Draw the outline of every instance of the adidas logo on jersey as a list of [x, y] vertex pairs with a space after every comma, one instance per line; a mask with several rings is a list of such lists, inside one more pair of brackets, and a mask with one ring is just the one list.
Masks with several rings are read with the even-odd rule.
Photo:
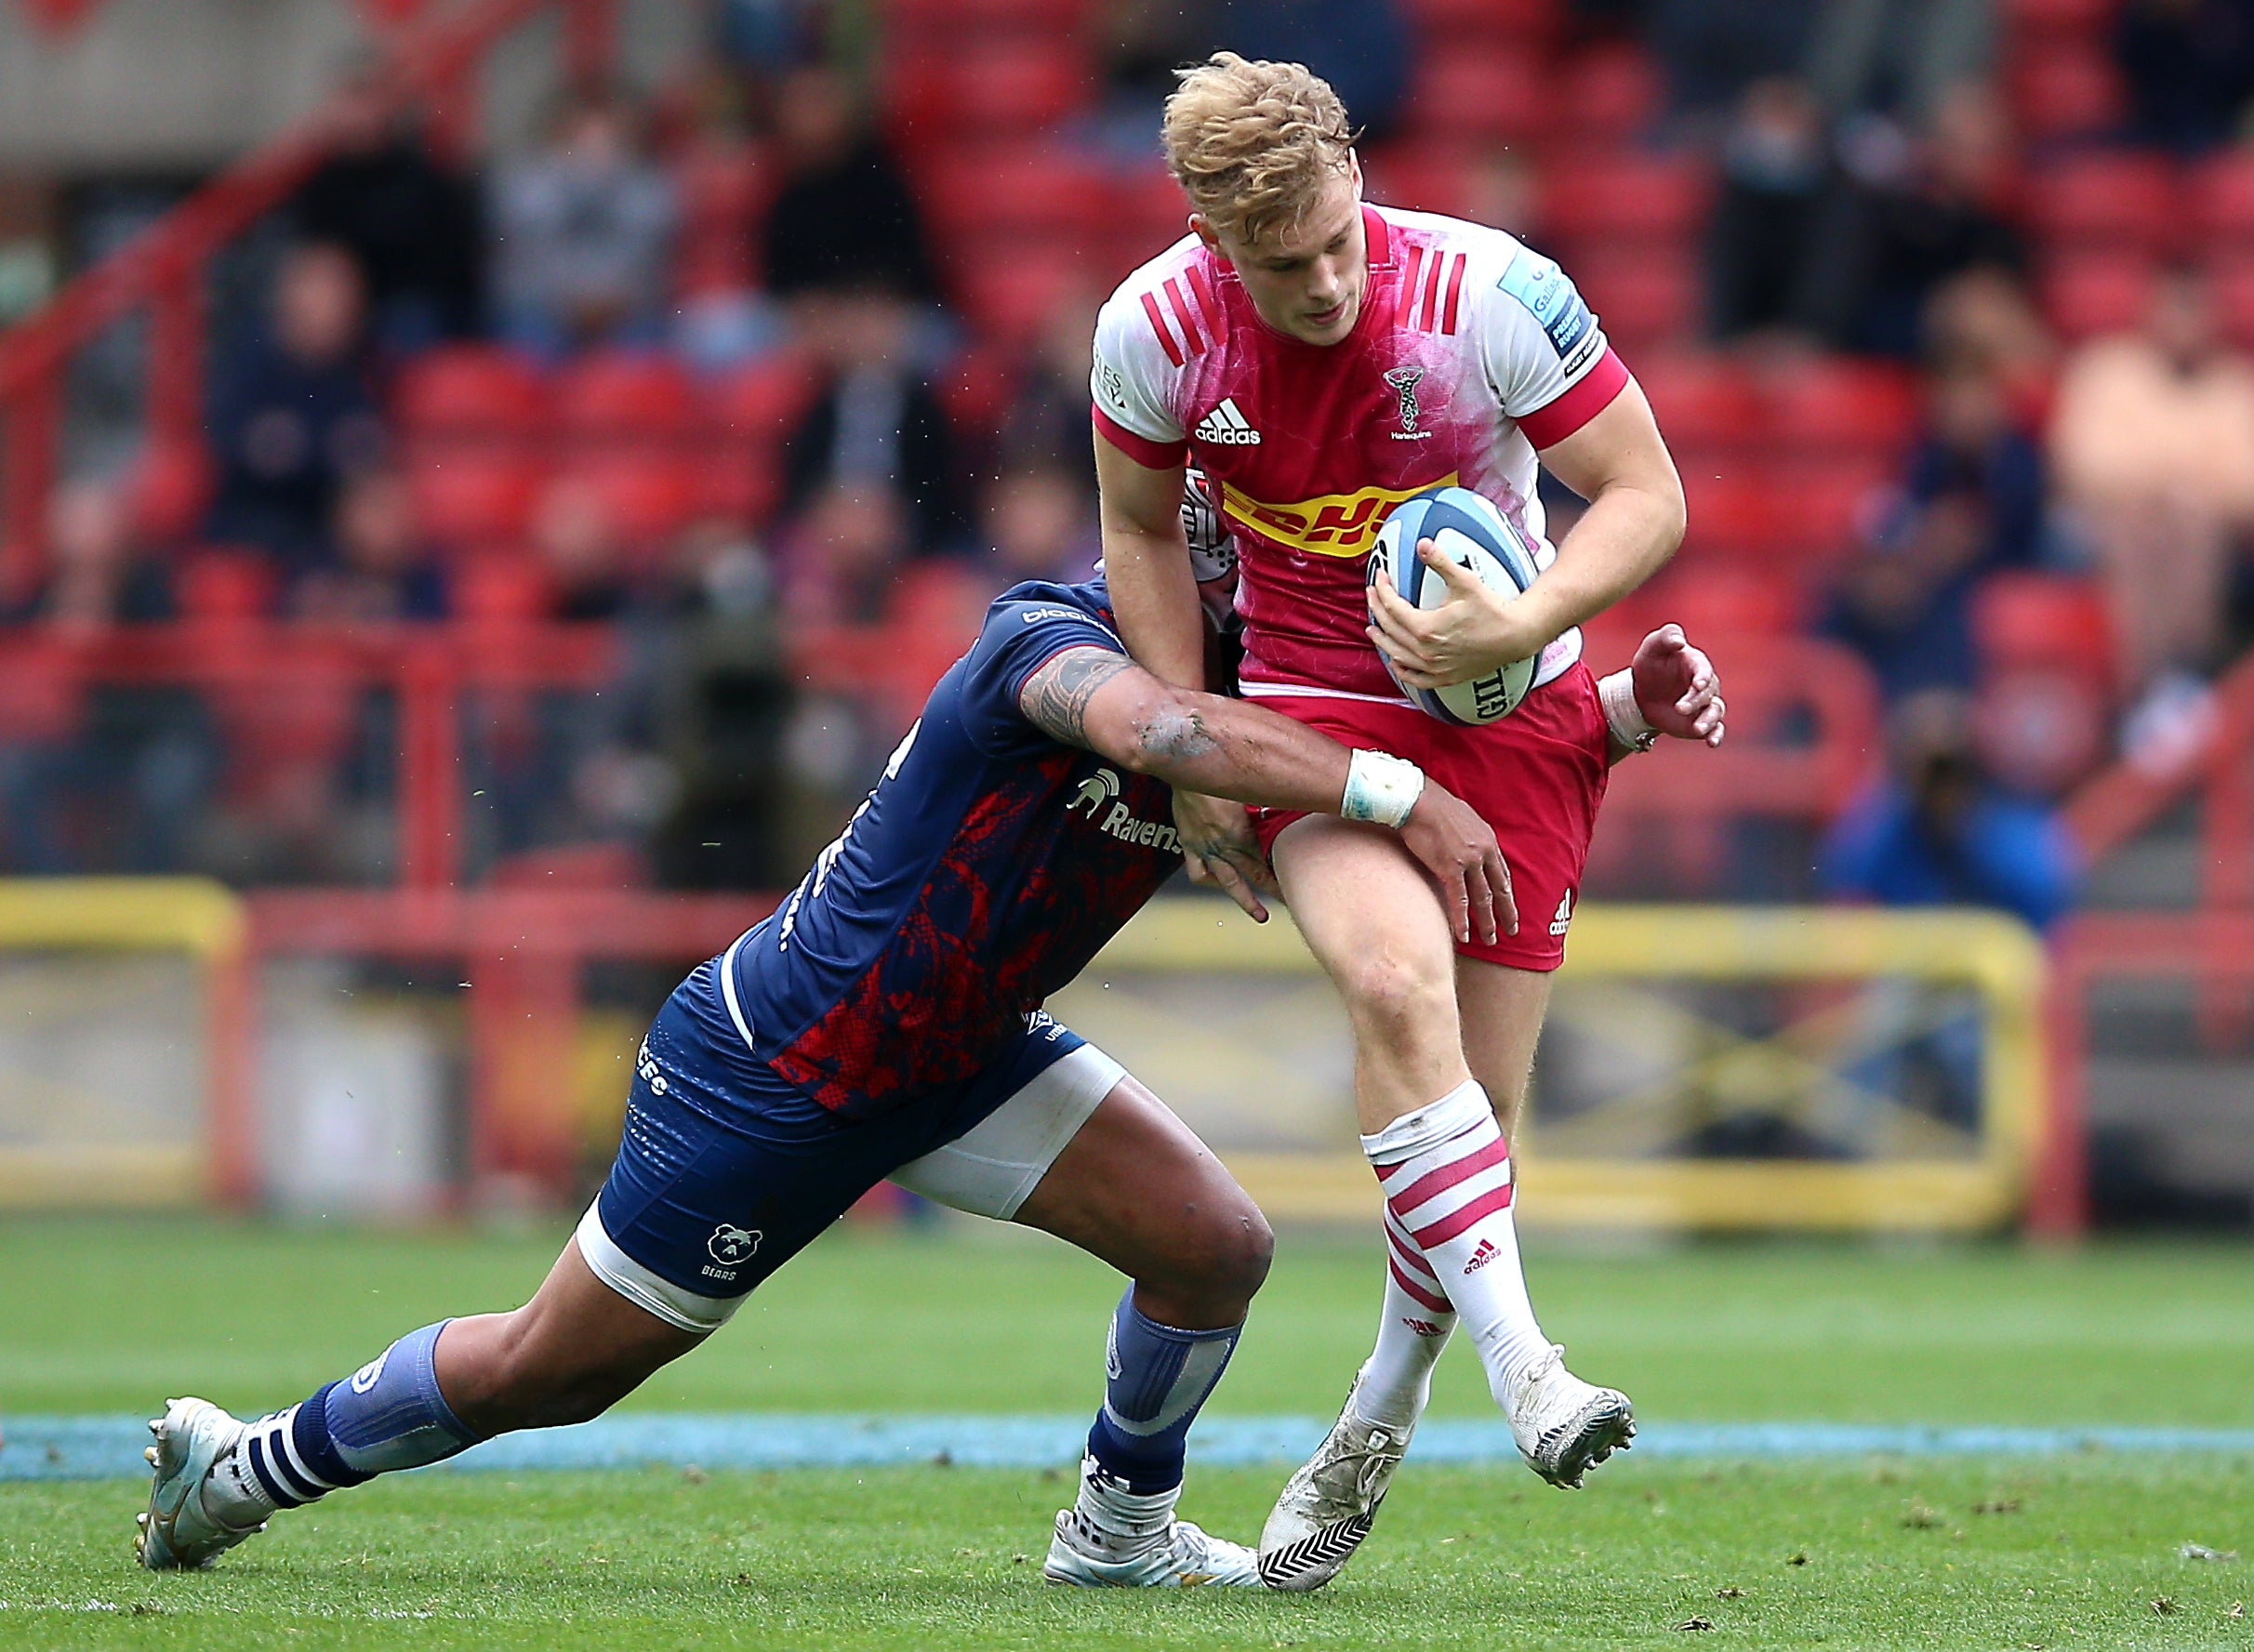
[[1482, 1238], [1462, 1271], [1465, 1276], [1483, 1268], [1498, 1259], [1503, 1254], [1492, 1241]]
[[1263, 441], [1262, 434], [1246, 421], [1231, 397], [1223, 401], [1196, 426], [1193, 434], [1199, 441], [1226, 445], [1257, 445]]
[[1549, 927], [1549, 933], [1554, 937], [1561, 937], [1566, 934], [1572, 917], [1572, 891], [1569, 888], [1562, 896]]

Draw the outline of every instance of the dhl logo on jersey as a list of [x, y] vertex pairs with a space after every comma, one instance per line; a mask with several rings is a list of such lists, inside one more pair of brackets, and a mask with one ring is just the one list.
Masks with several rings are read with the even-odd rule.
[[1405, 500], [1430, 488], [1455, 484], [1459, 474], [1453, 472], [1401, 490], [1372, 486], [1351, 493], [1323, 496], [1288, 505], [1273, 505], [1255, 500], [1225, 481], [1221, 485], [1223, 514], [1264, 537], [1293, 549], [1338, 558], [1360, 557], [1369, 551], [1381, 526], [1393, 509]]

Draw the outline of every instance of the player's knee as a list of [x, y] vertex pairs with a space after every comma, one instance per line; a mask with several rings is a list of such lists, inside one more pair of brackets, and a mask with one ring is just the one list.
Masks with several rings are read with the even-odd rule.
[[1273, 1259], [1274, 1236], [1263, 1213], [1240, 1189], [1233, 1189], [1236, 1197], [1212, 1201], [1187, 1211], [1181, 1231], [1183, 1243], [1175, 1265], [1179, 1289], [1196, 1295], [1207, 1312], [1223, 1316], [1240, 1312], [1263, 1286]]
[[1340, 984], [1359, 1037], [1399, 1051], [1412, 1050], [1427, 1039], [1441, 1036], [1453, 1043], [1456, 1036], [1452, 977], [1417, 960], [1388, 951], [1375, 951], [1353, 961]]

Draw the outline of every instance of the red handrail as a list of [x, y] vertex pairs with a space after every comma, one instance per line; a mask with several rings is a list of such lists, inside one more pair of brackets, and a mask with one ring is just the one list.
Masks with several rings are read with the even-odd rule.
[[[196, 443], [203, 434], [206, 277], [213, 256], [290, 194], [337, 147], [338, 105], [332, 101], [225, 170], [120, 249], [74, 279], [45, 307], [0, 337], [0, 588], [35, 573], [45, 546], [45, 504], [55, 479], [63, 375], [73, 355], [123, 317], [145, 306], [152, 311], [147, 426], [153, 444]], [[566, 47], [575, 78], [594, 79], [615, 25], [612, 0], [471, 0], [468, 5], [386, 33], [383, 66], [359, 96], [373, 98], [387, 114], [427, 104], [438, 126], [460, 131], [473, 105], [478, 58], [500, 37], [536, 11], [559, 7], [567, 10]]]

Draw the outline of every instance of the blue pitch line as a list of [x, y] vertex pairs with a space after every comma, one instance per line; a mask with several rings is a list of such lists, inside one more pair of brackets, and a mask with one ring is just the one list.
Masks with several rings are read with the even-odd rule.
[[[829, 1468], [948, 1462], [973, 1467], [1041, 1468], [1071, 1463], [1083, 1449], [1085, 1417], [883, 1416], [845, 1414], [625, 1413], [570, 1427], [507, 1435], [473, 1448], [444, 1467], [508, 1472], [696, 1464], [705, 1468]], [[1635, 1445], [1636, 1458], [1753, 1459], [1901, 1456], [2035, 1456], [2097, 1450], [2141, 1454], [2177, 1452], [2254, 1454], [2254, 1429], [1956, 1427], [1809, 1422], [1734, 1423], [1643, 1423]], [[0, 1481], [99, 1478], [145, 1474], [146, 1424], [138, 1416], [0, 1416]], [[1302, 1417], [1224, 1417], [1202, 1419], [1190, 1436], [1191, 1460], [1213, 1466], [1291, 1465], [1308, 1456], [1326, 1432], [1326, 1421]], [[1465, 1464], [1517, 1462], [1515, 1446], [1500, 1419], [1441, 1419], [1425, 1421], [1412, 1447], [1418, 1461]]]

